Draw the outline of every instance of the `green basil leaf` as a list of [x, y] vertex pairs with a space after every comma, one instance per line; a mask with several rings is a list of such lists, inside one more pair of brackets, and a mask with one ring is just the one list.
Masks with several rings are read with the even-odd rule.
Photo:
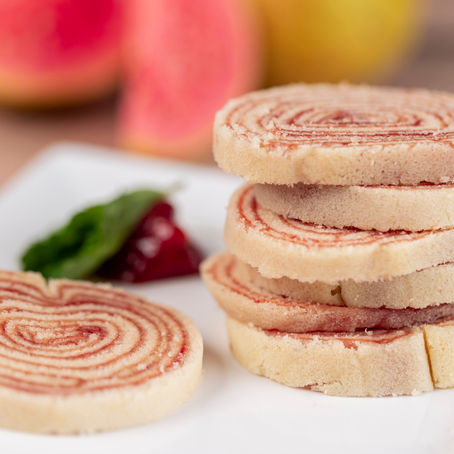
[[125, 241], [146, 213], [156, 201], [163, 198], [166, 194], [155, 190], [139, 190], [122, 195], [109, 203], [90, 207], [74, 215], [67, 225], [56, 231], [47, 238], [32, 245], [23, 255], [21, 261], [24, 270], [41, 272], [46, 278], [59, 278], [82, 279], [89, 277], [109, 258], [119, 251]]

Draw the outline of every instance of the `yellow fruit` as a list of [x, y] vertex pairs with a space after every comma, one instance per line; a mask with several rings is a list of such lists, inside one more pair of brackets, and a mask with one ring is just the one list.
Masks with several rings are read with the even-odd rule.
[[379, 79], [395, 67], [403, 57], [413, 41], [417, 31], [420, 16], [421, 0], [250, 0], [262, 18], [268, 50], [267, 82], [271, 85], [300, 81], [314, 82], [318, 81], [337, 82], [342, 80], [356, 82]]

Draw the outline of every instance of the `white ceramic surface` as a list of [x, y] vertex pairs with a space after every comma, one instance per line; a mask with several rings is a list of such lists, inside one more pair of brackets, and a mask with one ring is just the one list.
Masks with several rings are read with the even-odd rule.
[[[439, 391], [414, 397], [371, 399], [335, 398], [304, 390], [290, 389], [263, 378], [252, 376], [238, 365], [229, 354], [223, 315], [198, 277], [191, 277], [127, 287], [132, 291], [142, 294], [153, 300], [178, 308], [191, 316], [201, 331], [205, 342], [205, 358], [203, 381], [193, 398], [167, 419], [151, 425], [109, 433], [69, 437], [32, 435], [0, 430], [0, 453], [5, 454], [15, 453], [78, 454], [107, 453], [111, 454], [228, 453], [346, 453], [433, 454], [454, 452], [454, 391]], [[62, 143], [49, 148], [0, 191], [0, 268], [17, 269], [19, 255], [29, 243], [65, 221], [74, 211], [91, 203], [107, 199], [127, 188], [134, 188], [148, 185], [165, 187], [177, 181], [184, 185], [172, 198], [177, 210], [179, 221], [207, 254], [223, 249], [222, 232], [227, 199], [240, 181], [213, 168], [131, 157], [125, 154], [108, 153], [100, 148], [79, 144]]]

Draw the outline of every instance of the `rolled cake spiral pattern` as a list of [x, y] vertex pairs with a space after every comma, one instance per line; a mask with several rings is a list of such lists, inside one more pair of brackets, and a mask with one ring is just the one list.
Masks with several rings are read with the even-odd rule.
[[454, 260], [454, 228], [417, 232], [394, 231], [384, 232], [329, 228], [302, 222], [296, 219], [286, 218], [260, 206], [255, 197], [253, 187], [246, 185], [238, 190], [233, 196], [229, 205], [225, 233], [226, 244], [231, 252], [250, 265], [256, 267], [263, 276], [273, 278], [287, 277], [309, 282], [319, 280], [329, 283], [347, 279], [358, 281], [372, 281], [393, 276], [408, 274], [425, 268]]
[[247, 187], [240, 197], [237, 205], [241, 218], [245, 225], [257, 228], [264, 234], [277, 240], [283, 240], [299, 246], [307, 247], [314, 246], [323, 248], [357, 246], [373, 244], [386, 244], [395, 242], [416, 240], [428, 236], [431, 232], [420, 232], [410, 233], [393, 231], [389, 232], [366, 231], [357, 229], [345, 229], [329, 228], [301, 221], [297, 219], [285, 217], [281, 215], [276, 216], [274, 212], [263, 208], [258, 203], [252, 187]]
[[408, 91], [385, 89], [358, 88], [323, 86], [303, 88], [296, 86], [267, 92], [256, 96], [252, 95], [243, 98], [241, 102], [234, 103], [233, 107], [225, 117], [225, 125], [233, 129], [238, 128], [240, 134], [251, 140], [259, 138], [269, 146], [291, 146], [297, 144], [325, 146], [358, 146], [388, 143], [401, 143], [410, 144], [414, 142], [443, 143], [450, 147], [454, 147], [454, 121], [453, 98], [446, 96], [435, 97], [425, 91]]
[[[250, 182], [289, 184], [300, 182], [319, 184], [416, 184], [422, 181], [441, 182], [452, 181], [454, 177], [454, 95], [418, 90], [405, 90], [343, 85], [311, 85], [297, 84], [248, 94], [230, 102], [217, 114], [215, 125], [215, 157], [222, 168], [243, 177]], [[430, 162], [436, 154], [438, 162]]]
[[[26, 430], [68, 432], [83, 430], [99, 430], [145, 422], [165, 414], [192, 393], [200, 375], [202, 349], [200, 335], [190, 321], [177, 311], [153, 304], [141, 298], [110, 287], [71, 281], [51, 281], [48, 287], [39, 275], [20, 273], [0, 272], [0, 407], [3, 395], [9, 391], [51, 399], [57, 397], [68, 401], [68, 410], [79, 400], [85, 404], [95, 397], [101, 395], [114, 402], [119, 395], [121, 400], [128, 394], [137, 392], [150, 407], [148, 414], [139, 414], [128, 423], [122, 415], [117, 422], [105, 415], [88, 426], [78, 427], [80, 414], [67, 415], [70, 421], [67, 427], [59, 427], [58, 418], [40, 429], [39, 422], [33, 421], [28, 427], [18, 426]], [[175, 402], [163, 404], [155, 399], [162, 377], [167, 381], [177, 380], [175, 385], [187, 389], [183, 394], [167, 395], [166, 399]], [[16, 427], [0, 415], [0, 423]], [[85, 419], [90, 420], [90, 412], [86, 411]], [[128, 406], [121, 410], [128, 413]], [[143, 404], [137, 410], [143, 411]]]

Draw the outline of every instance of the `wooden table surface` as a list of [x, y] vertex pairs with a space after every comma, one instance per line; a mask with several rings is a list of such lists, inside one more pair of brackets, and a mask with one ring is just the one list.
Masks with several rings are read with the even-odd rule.
[[36, 154], [46, 146], [57, 141], [75, 140], [111, 146], [114, 144], [115, 104], [112, 100], [101, 104], [69, 111], [41, 113], [12, 112], [7, 110], [0, 110], [0, 184], [5, 181]]
[[[114, 130], [115, 122], [115, 101], [111, 100], [94, 106], [64, 112], [44, 113], [22, 113], [0, 110], [0, 185], [4, 182], [44, 147], [56, 141], [67, 140], [76, 140], [111, 146], [115, 144]], [[431, 6], [428, 10], [428, 16], [425, 36], [414, 59], [387, 83], [408, 86], [420, 86], [454, 91], [454, 0], [432, 0]]]

